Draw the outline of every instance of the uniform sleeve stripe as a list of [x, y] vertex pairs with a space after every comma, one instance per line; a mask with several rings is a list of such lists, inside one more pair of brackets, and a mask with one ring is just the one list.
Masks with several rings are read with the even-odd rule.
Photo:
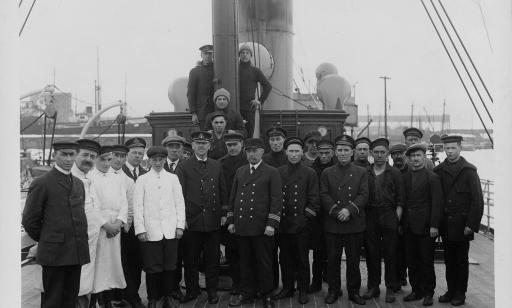
[[329, 211], [329, 215], [331, 215], [333, 210], [336, 206], [336, 204], [332, 205], [332, 206]]
[[311, 209], [307, 207], [304, 209], [310, 214], [313, 216], [316, 216], [316, 212]]
[[268, 217], [270, 219], [276, 220], [276, 221], [280, 222], [280, 216], [273, 214], [269, 214]]
[[356, 208], [359, 215], [359, 212], [360, 214], [359, 208], [354, 202], [350, 201], [350, 204]]

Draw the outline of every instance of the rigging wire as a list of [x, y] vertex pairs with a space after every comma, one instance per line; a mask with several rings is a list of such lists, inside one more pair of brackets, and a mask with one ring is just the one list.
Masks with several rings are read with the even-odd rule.
[[44, 111], [42, 114], [37, 117], [37, 118], [27, 125], [22, 129], [20, 130], [20, 134], [22, 133], [31, 126], [37, 122], [40, 118], [46, 114]]
[[490, 113], [473, 79], [467, 68], [465, 63], [460, 54], [458, 49], [455, 44], [443, 20], [440, 15], [438, 10], [433, 1], [434, 0], [430, 0], [435, 12], [439, 19], [457, 55], [459, 59], [462, 64], [464, 69], [470, 80], [475, 90], [491, 121], [493, 124], [493, 118]]
[[307, 109], [313, 109], [312, 106], [308, 105], [305, 104], [289, 96], [280, 90], [274, 87], [272, 87], [272, 91], [278, 95], [279, 95], [288, 99], [306, 108]]
[[[451, 26], [457, 37], [459, 41], [462, 46], [465, 53], [469, 59], [471, 64], [477, 75], [484, 88], [492, 103], [494, 103], [491, 95], [485, 83], [482, 78], [471, 57], [456, 29], [443, 4], [441, 0], [438, 0], [439, 3]], [[484, 21], [484, 25], [485, 27], [485, 23]], [[487, 33], [487, 29], [486, 27], [486, 31]], [[480, 9], [481, 11], [481, 6]], [[483, 19], [483, 14], [482, 17]], [[490, 45], [490, 40], [489, 43]]]
[[[28, 20], [33, 8], [35, 4], [36, 0], [33, 0], [32, 4], [27, 15], [21, 28], [19, 32], [19, 36], [21, 36], [22, 33]], [[21, 2], [24, 0], [21, 0], [20, 4], [21, 6]]]
[[444, 48], [444, 49], [448, 56], [466, 92], [474, 108], [474, 109], [478, 116], [480, 121], [484, 128], [492, 144], [494, 144], [491, 136], [473, 100], [460, 74], [454, 62], [452, 57], [449, 52], [431, 16], [424, 2], [424, 0], [420, 0], [434, 29]]

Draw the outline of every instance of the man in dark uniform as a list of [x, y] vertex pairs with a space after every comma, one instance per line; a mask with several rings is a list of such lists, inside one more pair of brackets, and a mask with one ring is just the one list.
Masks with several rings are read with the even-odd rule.
[[266, 132], [270, 148], [270, 152], [263, 154], [263, 161], [269, 165], [275, 168], [282, 166], [287, 164], [287, 157], [284, 150], [284, 142], [287, 136], [286, 130], [280, 127], [271, 127]]
[[[229, 133], [224, 136], [225, 143], [227, 148], [228, 154], [218, 160], [222, 166], [224, 178], [226, 183], [227, 191], [231, 192], [233, 182], [237, 169], [249, 163], [248, 162], [245, 154], [242, 150], [244, 136], [242, 134], [234, 132], [236, 133]], [[240, 256], [236, 239], [236, 235], [229, 233], [227, 226], [222, 229], [222, 242], [225, 246], [225, 255], [230, 268], [230, 274], [232, 281], [231, 295], [238, 295], [240, 287]]]
[[[247, 121], [246, 125], [248, 136], [252, 138], [253, 134], [255, 121], [255, 109], [262, 106], [270, 93], [272, 86], [260, 69], [251, 64], [251, 59], [253, 55], [251, 47], [246, 43], [241, 46], [239, 50], [239, 90], [240, 112], [243, 118]], [[261, 86], [261, 92], [257, 92], [258, 84]], [[259, 95], [259, 97], [255, 97], [255, 95]]]
[[274, 233], [279, 226], [282, 208], [282, 199], [281, 180], [278, 170], [262, 161], [264, 149], [264, 142], [258, 138], [250, 138], [245, 141], [245, 150], [249, 164], [245, 165], [237, 170], [231, 190], [228, 214], [228, 229], [230, 233], [236, 234], [240, 253], [241, 294], [230, 302], [229, 306], [239, 306], [252, 300], [258, 290], [263, 298], [263, 308], [273, 308], [274, 304], [271, 295], [274, 285], [272, 262], [272, 256], [275, 244]]
[[[176, 168], [184, 162], [182, 158], [184, 149], [185, 139], [178, 135], [169, 135], [162, 141], [162, 145], [166, 147], [168, 153], [166, 161], [164, 164], [164, 169], [168, 172], [175, 174], [176, 172]], [[171, 294], [174, 299], [181, 301], [184, 299], [184, 294], [181, 292], [180, 283], [182, 279], [183, 259], [183, 242], [180, 238], [178, 241], [177, 253], [176, 268], [174, 271], [173, 276], [174, 280], [173, 287]]]
[[433, 296], [436, 283], [434, 264], [435, 239], [439, 234], [439, 228], [442, 216], [443, 202], [443, 194], [439, 177], [432, 171], [425, 168], [424, 163], [427, 148], [425, 144], [413, 144], [406, 150], [411, 166], [409, 171], [403, 175], [405, 184], [406, 198], [403, 221], [405, 235], [407, 263], [409, 270], [409, 278], [412, 288], [412, 292], [404, 298], [404, 301], [420, 300], [423, 296], [423, 306], [431, 306], [433, 302]]
[[187, 97], [189, 106], [189, 110], [192, 116], [192, 125], [199, 125], [200, 129], [204, 129], [205, 123], [206, 115], [214, 110], [212, 98], [214, 93], [214, 86], [213, 82], [214, 78], [213, 55], [213, 45], [205, 45], [199, 48], [202, 60], [190, 71], [189, 75], [187, 91]]
[[440, 230], [444, 246], [447, 285], [449, 290], [439, 298], [439, 302], [451, 302], [453, 306], [463, 305], [465, 301], [465, 294], [467, 290], [468, 276], [468, 260], [469, 242], [474, 239], [474, 233], [479, 231], [480, 222], [483, 214], [483, 198], [480, 181], [476, 167], [460, 156], [462, 136], [448, 135], [442, 138], [446, 155], [446, 160], [433, 170], [440, 177], [444, 193], [445, 203], [443, 222]]
[[304, 142], [306, 150], [302, 158], [302, 161], [305, 166], [311, 167], [318, 156], [318, 151], [317, 144], [321, 139], [322, 137], [319, 131], [315, 130], [312, 130], [306, 134], [304, 138]]
[[[403, 218], [399, 224], [398, 228], [396, 260], [397, 278], [399, 282], [397, 286], [394, 291], [396, 292], [400, 290], [402, 286], [407, 286], [407, 273], [406, 252], [405, 241], [404, 237], [403, 224]], [[400, 171], [402, 175], [408, 171], [409, 167], [405, 153], [408, 147], [404, 144], [400, 143], [394, 145], [390, 147], [390, 155], [393, 162], [393, 167]]]
[[370, 149], [371, 140], [365, 137], [361, 137], [355, 140], [354, 160], [354, 164], [361, 167], [368, 168], [370, 167], [370, 164], [368, 160]]
[[365, 305], [364, 301], [359, 294], [361, 279], [359, 264], [361, 247], [365, 228], [365, 218], [364, 209], [368, 201], [368, 174], [365, 169], [354, 165], [351, 161], [354, 147], [354, 141], [350, 136], [342, 135], [335, 138], [337, 163], [323, 171], [320, 182], [320, 194], [324, 215], [323, 225], [324, 224], [328, 261], [328, 279], [329, 289], [325, 300], [326, 304], [333, 304], [341, 294], [340, 266], [343, 247], [345, 247], [346, 261], [346, 279], [349, 299], [359, 305]]
[[192, 144], [195, 154], [177, 168], [176, 172], [182, 186], [185, 201], [187, 228], [183, 237], [185, 276], [185, 282], [188, 289], [182, 303], [188, 302], [196, 298], [200, 294], [199, 281], [199, 261], [202, 252], [206, 264], [205, 273], [208, 304], [217, 304], [219, 300], [216, 289], [218, 282], [220, 254], [219, 250], [221, 222], [225, 222], [226, 213], [222, 208], [227, 208], [228, 196], [220, 162], [207, 157], [212, 135], [204, 131], [198, 131], [191, 134]]
[[210, 114], [210, 124], [213, 129], [209, 131], [212, 135], [212, 138], [210, 148], [208, 152], [208, 157], [217, 160], [227, 154], [227, 150], [224, 139], [224, 135], [229, 131], [226, 129], [227, 121], [227, 117], [222, 111], [217, 111]]
[[[312, 228], [311, 247], [313, 251], [312, 278], [311, 284], [308, 291], [311, 293], [319, 291], [322, 289], [322, 280], [327, 280], [327, 259], [324, 233], [322, 219], [323, 221], [323, 210], [320, 206], [317, 216], [313, 219]], [[324, 139], [319, 141], [317, 145], [318, 151], [318, 156], [313, 164], [313, 168], [316, 172], [319, 181], [323, 170], [333, 165], [335, 162], [333, 158], [334, 154], [334, 144], [329, 140]]]
[[[128, 210], [128, 219], [127, 226], [121, 233], [121, 254], [124, 274], [127, 286], [125, 290], [124, 299], [128, 301], [133, 307], [144, 307], [138, 293], [141, 282], [142, 266], [143, 266], [140, 248], [140, 243], [134, 232], [133, 223], [133, 204]], [[137, 180], [137, 178], [147, 172], [140, 164], [144, 156], [146, 143], [143, 138], [135, 137], [126, 141], [125, 144], [129, 149], [127, 154], [126, 161], [122, 168], [126, 176], [133, 180], [134, 184]], [[136, 187], [132, 185], [132, 190]]]
[[398, 228], [399, 222], [401, 218], [405, 199], [403, 182], [401, 174], [397, 169], [392, 167], [387, 163], [389, 152], [389, 141], [385, 138], [378, 138], [371, 142], [370, 148], [374, 159], [374, 164], [369, 167], [369, 190], [370, 192], [368, 206], [366, 208], [366, 224], [365, 237], [366, 259], [368, 271], [368, 292], [362, 298], [369, 299], [379, 296], [380, 292], [379, 288], [381, 280], [381, 260], [383, 254], [385, 266], [385, 277], [386, 293], [385, 302], [390, 303], [395, 301], [394, 291], [398, 284], [396, 265], [396, 247]]
[[277, 236], [277, 241], [280, 248], [279, 258], [281, 266], [283, 286], [282, 290], [273, 297], [277, 300], [293, 296], [294, 291], [295, 273], [297, 273], [297, 282], [299, 294], [298, 302], [304, 305], [309, 301], [307, 293], [309, 286], [310, 273], [309, 258], [309, 249], [311, 230], [311, 220], [316, 217], [319, 207], [319, 188], [318, 179], [314, 170], [304, 165], [302, 160], [304, 142], [299, 137], [290, 137], [285, 142], [285, 149], [289, 164], [277, 168], [281, 176], [283, 196], [283, 207], [280, 226]]
[[55, 165], [49, 172], [33, 181], [30, 186], [23, 211], [22, 224], [25, 230], [32, 239], [38, 242], [37, 262], [42, 265], [42, 279], [44, 291], [42, 299], [41, 307], [74, 307], [77, 301], [80, 283], [81, 266], [90, 262], [87, 229], [87, 221], [84, 208], [85, 193], [83, 183], [70, 172], [77, 154], [77, 144], [69, 142], [53, 143]]

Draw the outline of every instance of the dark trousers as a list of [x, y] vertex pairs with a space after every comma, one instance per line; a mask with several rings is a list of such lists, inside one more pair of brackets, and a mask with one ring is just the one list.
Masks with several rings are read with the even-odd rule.
[[346, 274], [347, 290], [350, 295], [359, 294], [361, 283], [361, 276], [359, 266], [361, 247], [363, 240], [363, 233], [343, 234], [338, 234], [326, 232], [325, 234], [328, 262], [327, 278], [329, 287], [328, 292], [339, 292], [341, 289], [341, 268], [340, 270], [343, 247], [345, 248], [346, 262]]
[[169, 270], [155, 273], [146, 273], [146, 284], [147, 290], [148, 300], [157, 300], [163, 296], [171, 296], [172, 287], [175, 280], [174, 271]]
[[398, 284], [396, 265], [396, 246], [398, 233], [398, 220], [395, 211], [392, 207], [375, 207], [367, 209], [365, 237], [366, 261], [368, 272], [368, 288], [378, 288], [381, 281], [381, 262], [383, 254], [385, 267], [385, 284], [387, 288], [395, 288]]
[[281, 267], [283, 289], [290, 290], [294, 289], [294, 283], [296, 277], [297, 281], [298, 290], [301, 291], [307, 292], [309, 285], [309, 279], [310, 275], [309, 266], [309, 251], [310, 233], [308, 229], [296, 234], [277, 234], [277, 241], [280, 249], [279, 260]]
[[326, 250], [325, 237], [322, 224], [319, 220], [315, 219], [312, 223], [311, 247], [313, 251], [312, 274], [312, 281], [317, 283], [322, 281], [327, 272], [327, 255]]
[[220, 231], [202, 232], [186, 230], [183, 237], [184, 244], [183, 245], [184, 249], [183, 253], [184, 259], [185, 277], [185, 281], [187, 288], [187, 293], [192, 294], [200, 294], [199, 281], [199, 268], [201, 253], [203, 253], [205, 264], [205, 269], [206, 289], [208, 292], [215, 291], [217, 287], [219, 274], [220, 250]]
[[468, 276], [469, 266], [468, 255], [470, 244], [469, 246], [469, 241], [447, 241], [443, 240], [444, 248], [444, 255], [446, 270], [446, 278], [449, 292], [453, 295], [456, 294], [463, 295], [467, 292]]
[[245, 126], [247, 131], [247, 134], [248, 138], [252, 138], [254, 130], [255, 124], [255, 112], [252, 110], [240, 110], [240, 113], [243, 119], [246, 120]]
[[183, 244], [183, 240], [178, 240], [177, 257], [176, 264], [176, 268], [173, 273], [174, 281], [172, 286], [172, 290], [179, 290], [180, 288], [180, 283], [183, 277], [183, 253], [184, 249]]
[[238, 290], [240, 285], [240, 258], [237, 240], [236, 235], [229, 233], [225, 227], [222, 231], [222, 242], [225, 247], [225, 253], [226, 259], [229, 265], [229, 270], [232, 281], [232, 289]]
[[81, 267], [80, 265], [71, 265], [69, 266], [42, 266], [42, 279], [44, 291], [42, 294], [42, 308], [61, 308], [74, 307], [77, 301], [80, 283]]
[[133, 223], [128, 233], [121, 231], [121, 257], [124, 275], [127, 286], [124, 291], [123, 298], [132, 304], [141, 301], [138, 292], [140, 287], [142, 270], [143, 265], [141, 252], [140, 249], [140, 242], [134, 233]]
[[399, 283], [407, 278], [407, 269], [406, 254], [405, 237], [402, 230], [402, 232], [398, 234], [397, 238], [396, 253], [396, 260], [397, 278]]
[[273, 289], [274, 284], [272, 264], [272, 255], [275, 245], [275, 241], [274, 236], [258, 235], [260, 236], [238, 236], [237, 238], [240, 255], [240, 286], [241, 292], [247, 296], [251, 297], [255, 295], [257, 290], [260, 292], [263, 297], [269, 297]]
[[406, 230], [405, 237], [405, 242], [407, 254], [407, 265], [409, 269], [409, 280], [412, 287], [412, 291], [419, 294], [433, 295], [436, 284], [436, 280], [434, 266], [434, 261], [435, 239], [432, 239], [428, 234], [422, 235], [413, 234], [410, 230]]

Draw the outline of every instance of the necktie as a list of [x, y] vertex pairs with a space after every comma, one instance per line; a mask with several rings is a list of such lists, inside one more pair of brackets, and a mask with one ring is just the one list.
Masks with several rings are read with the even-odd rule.
[[133, 171], [133, 176], [135, 181], [136, 181], [138, 176], [137, 177], [136, 168], [134, 168]]
[[252, 175], [255, 171], [255, 167], [253, 165], [251, 168], [251, 173]]
[[174, 171], [174, 168], [175, 164], [173, 161], [170, 165], [170, 170], [173, 171]]

